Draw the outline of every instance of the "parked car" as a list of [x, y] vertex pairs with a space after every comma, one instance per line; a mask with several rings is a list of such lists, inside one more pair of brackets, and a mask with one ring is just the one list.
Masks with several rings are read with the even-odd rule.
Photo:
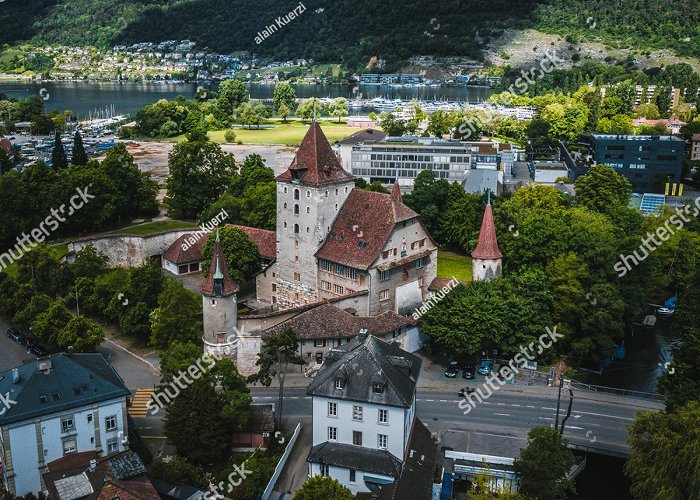
[[39, 345], [32, 345], [28, 351], [39, 357], [47, 356], [49, 354], [47, 350], [43, 347]]
[[488, 375], [491, 373], [494, 363], [493, 361], [489, 360], [485, 360], [480, 363], [480, 365], [478, 371], [479, 374], [484, 375]]
[[34, 347], [33, 346], [37, 344], [34, 341], [34, 340], [29, 337], [23, 337], [23, 338], [21, 343], [28, 348]]
[[463, 379], [474, 379], [475, 377], [475, 371], [473, 366], [469, 364], [469, 366], [464, 367], [463, 372], [463, 376], [462, 374]]
[[21, 343], [24, 338], [24, 337], [17, 329], [13, 328], [9, 328], [7, 331], [7, 336], [14, 341], [17, 342]]
[[459, 363], [456, 361], [451, 361], [444, 374], [446, 378], [456, 378], [459, 372]]

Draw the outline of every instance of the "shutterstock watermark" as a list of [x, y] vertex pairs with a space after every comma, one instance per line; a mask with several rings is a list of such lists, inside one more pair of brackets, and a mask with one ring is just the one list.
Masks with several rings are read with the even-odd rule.
[[[613, 267], [620, 278], [625, 276], [632, 268], [637, 266], [666, 241], [677, 231], [682, 229], [685, 223], [690, 222], [691, 219], [687, 217], [688, 214], [695, 219], [700, 213], [700, 196], [694, 200], [694, 206], [690, 204], [680, 207], [675, 208], [676, 213], [670, 216], [661, 227], [660, 225], [653, 233], [647, 232], [646, 238], [642, 238], [639, 250], [634, 250], [632, 254], [625, 255], [621, 254], [620, 259]], [[657, 237], [662, 241], [657, 241], [655, 237]], [[671, 228], [672, 224], [676, 228]]]
[[[520, 346], [520, 353], [515, 354], [513, 358], [508, 362], [508, 365], [503, 367], [498, 374], [491, 374], [486, 377], [486, 382], [479, 388], [475, 391], [466, 395], [458, 404], [460, 409], [465, 410], [463, 413], [467, 415], [472, 409], [476, 407], [475, 399], [480, 403], [487, 399], [502, 386], [513, 379], [519, 372], [522, 365], [526, 364], [526, 359], [532, 361], [536, 357], [531, 355], [535, 350], [538, 355], [550, 348], [564, 335], [557, 333], [557, 325], [552, 329], [545, 327], [546, 333], [541, 335], [538, 339], [538, 343], [535, 347], [535, 342], [531, 342], [528, 346]], [[495, 380], [499, 385], [493, 384]]]
[[51, 214], [46, 217], [38, 226], [30, 231], [30, 235], [23, 232], [21, 237], [17, 237], [17, 244], [0, 255], [0, 272], [14, 262], [18, 261], [22, 256], [50, 236], [53, 231], [57, 230], [60, 224], [67, 220], [61, 216], [67, 212], [67, 216], [71, 216], [91, 200], [96, 197], [88, 193], [88, 188], [93, 184], [89, 184], [86, 188], [76, 188], [77, 194], [73, 195], [69, 200], [69, 206], [63, 204], [57, 209], [51, 208]]
[[[522, 77], [518, 78], [509, 88], [509, 92], [513, 94], [522, 94], [528, 91], [529, 85], [533, 85], [536, 79], [540, 78], [558, 68], [567, 60], [559, 58], [555, 50], [551, 49], [544, 50], [544, 57], [539, 61], [539, 65], [531, 67], [528, 71], [522, 70], [521, 73]], [[515, 90], [516, 86], [518, 90]]]
[[266, 39], [281, 28], [288, 24], [297, 17], [306, 11], [306, 7], [300, 2], [298, 6], [296, 7], [285, 16], [280, 16], [276, 18], [274, 23], [266, 27], [262, 32], [258, 32], [254, 42], [259, 45]]
[[460, 282], [454, 277], [448, 283], [435, 293], [430, 293], [427, 300], [421, 304], [420, 308], [416, 308], [414, 313], [412, 315], [415, 320], [417, 320], [431, 309], [447, 296]]
[[3, 396], [0, 392], [0, 405], [3, 407], [0, 407], [0, 416], [4, 415], [8, 411], [12, 405], [16, 405], [18, 403], [10, 398], [10, 393], [8, 392]]
[[248, 476], [253, 474], [254, 471], [245, 469], [246, 461], [239, 465], [237, 464], [233, 466], [234, 470], [228, 475], [227, 482], [221, 481], [215, 486], [210, 484], [210, 491], [204, 494], [203, 499], [208, 500], [220, 499], [227, 498], [223, 495], [224, 491], [224, 487], [228, 485], [225, 491], [228, 494], [232, 493], [234, 488], [239, 486]]

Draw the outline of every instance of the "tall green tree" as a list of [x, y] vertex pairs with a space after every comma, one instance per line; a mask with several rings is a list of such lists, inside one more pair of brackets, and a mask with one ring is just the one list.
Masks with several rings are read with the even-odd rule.
[[219, 87], [219, 97], [225, 98], [233, 110], [249, 99], [249, 94], [246, 85], [243, 81], [236, 79], [222, 81]]
[[297, 107], [295, 115], [300, 118], [304, 121], [308, 121], [312, 119], [315, 115], [317, 118], [321, 116], [322, 107], [319, 98], [310, 98], [302, 101]]
[[248, 382], [258, 382], [267, 387], [271, 385], [273, 377], [277, 377], [279, 390], [278, 395], [278, 411], [276, 415], [276, 427], [281, 428], [284, 398], [284, 384], [289, 364], [303, 366], [304, 360], [298, 355], [299, 345], [299, 339], [291, 328], [287, 328], [280, 334], [267, 338], [263, 344], [256, 363], [259, 368], [258, 372], [248, 377]]
[[348, 104], [347, 99], [340, 97], [336, 98], [326, 106], [326, 115], [331, 116], [338, 118], [338, 123], [340, 123], [341, 117], [347, 116], [349, 112]]
[[405, 123], [397, 119], [393, 113], [390, 112], [380, 113], [379, 120], [379, 127], [390, 136], [399, 137], [403, 135], [406, 131], [406, 127]]
[[164, 350], [175, 342], [186, 343], [199, 343], [202, 335], [202, 306], [200, 297], [184, 287], [182, 283], [173, 279], [167, 279], [163, 290], [158, 297], [158, 307], [153, 311], [151, 327], [152, 332], [150, 344], [157, 349]]
[[629, 201], [632, 191], [630, 182], [608, 165], [598, 164], [588, 169], [587, 174], [577, 178], [575, 183], [576, 195], [576, 202], [590, 209], [604, 214], [608, 214], [625, 206]]
[[72, 155], [72, 165], [86, 165], [88, 161], [88, 158], [84, 148], [83, 141], [80, 132], [76, 129], [74, 136]]
[[639, 412], [634, 422], [628, 426], [631, 453], [624, 467], [625, 473], [631, 481], [630, 491], [635, 498], [644, 499], [685, 500], [700, 500], [700, 419], [700, 402], [692, 401], [674, 411], [656, 412]]
[[296, 100], [296, 92], [289, 82], [281, 82], [276, 85], [273, 92], [273, 103], [276, 112], [282, 116], [282, 106], [285, 105], [288, 115], [290, 109], [294, 107]]
[[104, 332], [102, 327], [98, 324], [82, 316], [72, 316], [63, 329], [58, 333], [57, 340], [58, 345], [63, 348], [73, 347], [76, 352], [96, 352], [97, 348], [104, 340]]
[[56, 129], [55, 134], [54, 142], [54, 146], [51, 157], [52, 163], [52, 168], [59, 170], [66, 169], [68, 166], [68, 162], [64, 147], [61, 141], [61, 137], [58, 129]]
[[[225, 227], [218, 229], [221, 242], [221, 246], [231, 277], [236, 281], [240, 283], [250, 280], [256, 272], [260, 270], [260, 257], [258, 247], [248, 237], [242, 230], [234, 227]], [[202, 252], [204, 259], [203, 272], [208, 273], [215, 245], [215, 238], [210, 237], [204, 247]]]
[[520, 456], [514, 461], [514, 469], [520, 481], [520, 492], [526, 496], [543, 500], [567, 499], [570, 494], [575, 494], [574, 483], [566, 479], [566, 474], [575, 463], [574, 455], [567, 446], [567, 441], [561, 437], [557, 429], [546, 427], [534, 427], [528, 434], [528, 445], [520, 451]]
[[167, 193], [166, 203], [181, 216], [194, 219], [206, 206], [226, 191], [236, 170], [236, 165], [233, 156], [224, 152], [218, 144], [210, 142], [204, 133], [198, 131], [188, 134], [188, 140], [175, 146], [169, 157], [169, 163], [170, 175], [166, 181]]

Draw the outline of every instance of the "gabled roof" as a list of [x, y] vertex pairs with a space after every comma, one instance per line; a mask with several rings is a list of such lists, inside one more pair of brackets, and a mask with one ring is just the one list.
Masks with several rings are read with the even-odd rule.
[[365, 471], [395, 477], [399, 476], [401, 469], [401, 461], [388, 451], [369, 448], [334, 442], [325, 442], [312, 447], [307, 458], [307, 462], [324, 464]]
[[340, 210], [323, 245], [316, 254], [317, 257], [358, 269], [366, 271], [379, 256], [397, 223], [418, 217], [416, 213], [391, 195], [363, 190], [353, 189]]
[[[58, 354], [22, 365], [16, 368], [19, 379], [15, 384], [13, 380], [13, 370], [0, 371], [0, 394], [9, 394], [9, 399], [16, 402], [0, 416], [0, 426], [72, 409], [100, 402], [128, 396], [130, 392], [116, 372], [99, 353], [85, 353], [83, 354]], [[48, 371], [39, 370], [39, 362], [51, 367]]]
[[500, 251], [498, 246], [492, 209], [490, 202], [486, 206], [483, 217], [477, 246], [471, 254], [473, 258], [483, 260], [493, 260], [502, 259], [503, 255]]
[[[372, 335], [365, 338], [357, 337], [347, 344], [330, 350], [327, 354], [323, 364], [307, 391], [308, 395], [409, 408], [412, 404], [421, 365], [421, 358], [400, 349], [396, 344], [389, 344]], [[380, 393], [373, 392], [373, 382], [378, 376], [384, 383], [384, 390]], [[335, 378], [345, 379], [344, 389], [335, 389]]]
[[343, 169], [339, 160], [317, 122], [313, 121], [307, 132], [292, 162], [287, 170], [276, 178], [277, 180], [290, 182], [296, 179], [301, 185], [317, 186], [354, 181], [354, 177]]
[[380, 130], [368, 128], [357, 132], [346, 138], [338, 142], [338, 144], [345, 145], [353, 145], [362, 142], [375, 140], [379, 140], [387, 136], [387, 134]]
[[[203, 248], [208, 238], [208, 234], [200, 234], [196, 237], [197, 233], [189, 233], [181, 236], [168, 248], [164, 255], [164, 259], [177, 264], [181, 264], [201, 261]], [[187, 243], [187, 249], [183, 251], [183, 247], [190, 238], [194, 238], [192, 244]]]
[[280, 334], [287, 328], [291, 328], [299, 339], [349, 338], [356, 337], [361, 329], [367, 329], [370, 334], [381, 336], [404, 326], [415, 324], [415, 320], [409, 317], [399, 315], [392, 311], [388, 311], [376, 317], [359, 317], [352, 314], [331, 304], [323, 303], [309, 310], [305, 310], [292, 318], [262, 332], [263, 339]]
[[203, 295], [212, 297], [215, 296], [214, 284], [217, 279], [222, 280], [223, 286], [221, 296], [229, 296], [239, 291], [238, 286], [229, 273], [217, 233], [217, 237], [208, 275], [201, 289]]
[[276, 258], [276, 232], [272, 230], [268, 230], [262, 229], [239, 225], [231, 225], [227, 224], [226, 227], [234, 227], [246, 233], [248, 237], [258, 248], [260, 256], [266, 259], [273, 260]]
[[408, 445], [408, 450], [404, 459], [400, 476], [393, 484], [382, 486], [377, 500], [423, 500], [431, 498], [435, 467], [437, 459], [438, 447], [430, 432], [420, 420], [416, 417]]

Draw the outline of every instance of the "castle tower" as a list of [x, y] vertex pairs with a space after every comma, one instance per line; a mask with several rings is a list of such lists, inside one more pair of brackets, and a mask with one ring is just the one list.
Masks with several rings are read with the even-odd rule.
[[217, 354], [223, 357], [235, 359], [237, 342], [237, 293], [240, 289], [230, 275], [222, 252], [218, 230], [208, 276], [201, 289], [203, 302], [204, 352], [208, 354]]
[[502, 276], [502, 260], [503, 256], [499, 250], [497, 240], [491, 204], [490, 203], [490, 192], [489, 190], [487, 205], [485, 209], [477, 245], [472, 254], [472, 277], [473, 281], [488, 281], [494, 278]]
[[276, 287], [273, 287], [272, 302], [278, 303], [283, 307], [293, 307], [318, 300], [318, 259], [314, 256], [326, 237], [335, 218], [354, 186], [354, 177], [343, 169], [339, 160], [317, 122], [314, 119], [288, 169], [277, 178], [277, 222]]

